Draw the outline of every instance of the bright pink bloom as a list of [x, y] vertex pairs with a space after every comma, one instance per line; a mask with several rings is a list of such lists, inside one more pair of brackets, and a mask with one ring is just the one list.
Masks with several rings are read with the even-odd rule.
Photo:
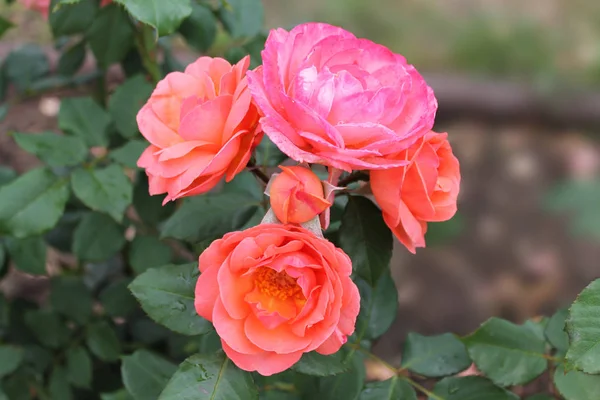
[[427, 222], [436, 222], [448, 220], [453, 217], [457, 210], [457, 200], [461, 180], [459, 162], [453, 154], [446, 133], [440, 133], [430, 132], [411, 147], [398, 155], [398, 159], [408, 160], [410, 164], [404, 167], [385, 170], [371, 171], [370, 178], [371, 187], [376, 200], [382, 209], [385, 222], [390, 227], [397, 238], [414, 254], [416, 247], [425, 247], [425, 235], [427, 228]]
[[145, 169], [149, 179], [150, 195], [168, 193], [165, 202], [186, 196], [196, 195], [210, 191], [224, 176], [227, 182], [246, 167], [253, 149], [259, 142], [262, 136], [258, 123], [259, 116], [248, 89], [245, 76], [250, 60], [246, 57], [233, 67], [222, 58], [201, 57], [186, 68], [185, 72], [172, 72], [160, 81], [148, 101], [138, 113], [137, 120], [140, 132], [151, 143], [138, 160], [138, 166]]
[[364, 39], [359, 39], [341, 28], [321, 23], [308, 23], [297, 26], [289, 32], [282, 29], [271, 30], [262, 53], [263, 66], [249, 73], [249, 84], [252, 95], [264, 116], [260, 121], [264, 131], [277, 146], [290, 157], [300, 162], [318, 163], [349, 171], [353, 169], [382, 169], [403, 166], [405, 161], [396, 159], [392, 156], [409, 147], [432, 128], [437, 107], [436, 99], [420, 74], [401, 55], [395, 54], [385, 47]]
[[200, 276], [197, 282], [195, 294], [195, 307], [198, 314], [212, 322], [221, 339], [223, 348], [229, 358], [241, 369], [270, 375], [284, 371], [297, 362], [305, 352], [315, 351], [325, 355], [336, 353], [353, 332], [360, 305], [359, 291], [350, 278], [352, 267], [349, 257], [330, 242], [297, 225], [262, 224], [243, 231], [228, 233], [221, 239], [214, 241], [199, 257]]

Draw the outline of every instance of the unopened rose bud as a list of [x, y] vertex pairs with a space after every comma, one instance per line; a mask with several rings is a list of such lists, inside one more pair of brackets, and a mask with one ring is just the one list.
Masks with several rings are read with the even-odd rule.
[[313, 173], [310, 169], [299, 166], [279, 166], [283, 172], [276, 176], [271, 183], [269, 192], [271, 208], [279, 220], [283, 223], [301, 224], [312, 219], [332, 205], [325, 199], [323, 185], [318, 176]]

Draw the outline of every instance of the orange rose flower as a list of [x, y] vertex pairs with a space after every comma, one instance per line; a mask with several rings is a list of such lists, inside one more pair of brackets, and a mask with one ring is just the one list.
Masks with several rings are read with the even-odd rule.
[[148, 101], [138, 113], [137, 120], [140, 132], [151, 143], [138, 160], [138, 166], [145, 169], [149, 179], [150, 195], [167, 193], [165, 202], [182, 197], [205, 193], [214, 187], [224, 176], [228, 182], [247, 165], [252, 151], [263, 136], [258, 124], [259, 116], [248, 89], [245, 76], [250, 60], [247, 56], [234, 66], [220, 58], [201, 57], [186, 68], [185, 72], [172, 72], [160, 81]]
[[212, 322], [221, 339], [224, 351], [237, 366], [246, 371], [256, 371], [263, 375], [271, 375], [285, 370], [298, 361], [305, 352], [316, 351], [325, 355], [334, 354], [354, 331], [360, 302], [358, 289], [350, 278], [352, 267], [349, 257], [327, 240], [316, 236], [312, 232], [297, 226], [273, 224], [262, 224], [244, 231], [230, 233], [212, 243], [199, 257], [200, 276], [197, 282], [195, 294], [195, 306], [198, 314]]
[[425, 247], [425, 235], [427, 228], [427, 222], [436, 222], [448, 220], [453, 217], [457, 209], [457, 199], [460, 183], [460, 173], [459, 162], [453, 154], [446, 133], [440, 133], [430, 132], [421, 140], [407, 150], [399, 154], [400, 159], [410, 160], [410, 164], [404, 167], [385, 170], [371, 171], [370, 176], [371, 187], [376, 200], [382, 209], [386, 224], [390, 227], [397, 238], [414, 254], [416, 247]]
[[324, 191], [323, 184], [317, 175], [313, 173], [310, 169], [299, 166], [292, 166], [290, 167], [280, 166], [283, 172], [275, 177], [270, 184], [269, 192], [271, 208], [279, 220], [283, 223], [301, 224], [312, 219], [331, 206], [331, 203], [324, 198]]

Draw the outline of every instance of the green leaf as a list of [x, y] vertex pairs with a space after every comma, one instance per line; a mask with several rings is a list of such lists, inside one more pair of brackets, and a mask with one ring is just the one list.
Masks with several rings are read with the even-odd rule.
[[70, 97], [62, 100], [58, 118], [59, 128], [65, 132], [79, 137], [84, 140], [88, 147], [100, 146], [104, 147], [108, 146], [108, 129], [111, 122], [111, 119], [107, 112], [90, 97]]
[[153, 236], [138, 235], [132, 242], [129, 254], [129, 262], [136, 274], [140, 274], [151, 268], [158, 267], [169, 263], [172, 258], [172, 250], [168, 245], [162, 242], [157, 238]]
[[90, 356], [83, 346], [69, 348], [66, 353], [66, 365], [68, 381], [74, 386], [81, 388], [89, 388], [92, 381], [92, 361]]
[[22, 368], [18, 370], [12, 375], [5, 380], [2, 385], [2, 388], [4, 391], [8, 400], [31, 400], [30, 386], [30, 382], [36, 378], [32, 376], [31, 372], [26, 370]]
[[[257, 67], [262, 64], [262, 58], [261, 53], [264, 47], [267, 37], [265, 33], [261, 32], [253, 38], [244, 44], [243, 47], [250, 56], [251, 58], [250, 69], [253, 69]], [[267, 138], [266, 134], [262, 141]]]
[[174, 32], [185, 18], [191, 14], [192, 10], [189, 0], [172, 0], [168, 1], [160, 0], [116, 0], [116, 2], [122, 4], [129, 12], [134, 17], [144, 23], [154, 27], [157, 31], [159, 36], [164, 36]]
[[546, 326], [548, 322], [548, 318], [544, 317], [543, 318], [534, 320], [530, 319], [521, 324], [532, 332], [541, 340], [546, 342], [546, 338], [544, 333]]
[[462, 342], [453, 335], [448, 333], [440, 335], [427, 337], [416, 333], [409, 333], [406, 343], [405, 343], [402, 360], [402, 367], [421, 375], [429, 377], [440, 377], [453, 375], [466, 369], [471, 365], [471, 361], [465, 347]]
[[354, 271], [369, 283], [375, 283], [385, 270], [389, 269], [393, 247], [392, 233], [383, 220], [382, 213], [372, 201], [364, 197], [352, 196], [349, 200], [342, 218], [342, 222], [339, 232], [339, 240], [341, 248], [349, 255], [352, 260]]
[[[98, 2], [93, 0], [82, 0], [74, 4], [66, 4], [51, 12], [48, 19], [53, 33], [55, 37], [72, 35], [85, 32], [90, 26], [94, 20], [95, 15], [98, 8]], [[53, 0], [50, 10], [54, 10], [56, 5], [58, 4], [58, 0]]]
[[146, 223], [152, 226], [156, 225], [171, 215], [175, 209], [176, 202], [170, 202], [162, 206], [162, 201], [166, 195], [149, 196], [148, 179], [144, 171], [140, 171], [137, 176], [134, 190], [133, 199], [134, 207], [141, 219]]
[[146, 400], [157, 399], [161, 392], [177, 369], [176, 365], [146, 350], [138, 350], [131, 355], [123, 357], [121, 372], [124, 384], [130, 394], [137, 400]]
[[17, 177], [17, 173], [11, 168], [4, 166], [0, 166], [0, 186], [4, 186], [12, 181]]
[[153, 345], [168, 338], [171, 333], [168, 329], [156, 323], [150, 319], [143, 316], [137, 318], [130, 322], [130, 328], [131, 334], [135, 341], [148, 345]]
[[587, 373], [596, 374], [600, 373], [600, 320], [598, 317], [600, 314], [600, 279], [597, 279], [582, 291], [569, 309], [569, 315], [567, 321], [567, 330], [570, 340], [570, 346], [565, 357], [569, 366]]
[[197, 3], [191, 2], [192, 12], [189, 17], [184, 20], [179, 29], [179, 31], [189, 45], [201, 52], [206, 52], [211, 46], [215, 40], [217, 32], [217, 20], [211, 10], [207, 7]]
[[365, 368], [361, 357], [353, 357], [350, 369], [346, 372], [333, 376], [321, 378], [319, 382], [319, 389], [317, 393], [314, 393], [314, 399], [317, 400], [344, 399], [354, 399], [358, 397], [363, 388], [365, 377]]
[[79, 324], [83, 325], [88, 322], [92, 314], [93, 299], [90, 292], [79, 277], [71, 276], [60, 276], [52, 279], [51, 286], [50, 302], [54, 310], [73, 320]]
[[134, 398], [130, 395], [128, 391], [124, 389], [122, 389], [115, 392], [102, 394], [100, 395], [100, 399], [103, 400], [134, 400]]
[[57, 72], [61, 75], [67, 76], [71, 76], [75, 74], [83, 65], [85, 60], [86, 54], [86, 43], [83, 39], [81, 41], [73, 45], [61, 54], [59, 61]]
[[229, 63], [234, 64], [238, 63], [241, 60], [247, 55], [247, 51], [243, 48], [238, 46], [234, 46], [227, 49], [224, 54], [224, 57]]
[[193, 242], [197, 242], [221, 236], [228, 232], [237, 230], [246, 224], [252, 217], [260, 205], [259, 201], [249, 197], [246, 193], [233, 192], [230, 193], [207, 194], [186, 199], [173, 215], [165, 222], [161, 230], [161, 237], [168, 237]]
[[123, 248], [126, 241], [123, 228], [107, 215], [93, 212], [86, 215], [81, 221], [76, 229], [73, 244], [73, 251], [80, 259], [88, 261], [100, 261], [107, 260]]
[[222, 353], [207, 355], [196, 354], [183, 361], [159, 397], [160, 400], [195, 400], [201, 398], [216, 400], [258, 400], [258, 392], [250, 373], [240, 370]]
[[569, 338], [566, 332], [565, 327], [566, 323], [566, 319], [568, 315], [568, 310], [564, 309], [561, 309], [554, 314], [549, 320], [545, 330], [545, 336], [550, 344], [560, 352], [563, 354], [568, 350], [569, 344]]
[[[477, 376], [468, 376], [466, 377], [449, 377], [442, 380], [435, 385], [433, 392], [444, 400], [519, 400], [519, 397], [513, 393], [494, 385], [492, 382], [485, 378]], [[429, 400], [435, 400], [431, 396]]]
[[132, 183], [119, 165], [112, 164], [102, 169], [77, 169], [72, 175], [71, 180], [74, 193], [82, 202], [93, 210], [103, 212], [109, 214], [112, 218], [118, 222], [122, 221], [125, 210], [131, 204], [133, 195], [133, 188]]
[[358, 398], [358, 400], [417, 400], [416, 394], [413, 388], [406, 381], [402, 380], [397, 377], [392, 377], [394, 378], [379, 382], [372, 382], [367, 384]]
[[226, 30], [230, 33], [233, 38], [239, 38], [244, 37], [249, 38], [254, 36], [261, 32], [264, 22], [264, 8], [261, 0], [228, 0], [219, 10], [219, 16]]
[[86, 342], [90, 351], [100, 359], [107, 362], [117, 361], [121, 353], [121, 344], [112, 326], [107, 321], [101, 321], [89, 325], [87, 329]]
[[0, 16], [0, 38], [2, 37], [7, 30], [14, 26], [14, 24], [8, 20]]
[[114, 150], [110, 153], [110, 158], [114, 161], [119, 163], [126, 167], [134, 169], [137, 168], [137, 162], [143, 152], [147, 147], [148, 143], [142, 140], [134, 139], [127, 142], [126, 144], [119, 148]]
[[545, 342], [527, 327], [516, 325], [507, 321], [496, 318], [492, 318], [483, 324], [477, 331], [463, 339], [470, 355], [478, 368], [495, 383], [501, 386], [521, 385], [531, 381], [545, 371], [547, 367], [547, 361], [544, 357], [545, 347]]
[[55, 366], [50, 377], [49, 386], [49, 392], [53, 399], [69, 400], [73, 399], [73, 395], [67, 378], [67, 374], [65, 370], [62, 366]]
[[[137, 113], [146, 102], [150, 96], [154, 88], [145, 78], [143, 75], [137, 75], [128, 79], [121, 85], [117, 88], [110, 98], [108, 106], [108, 109], [120, 134], [126, 138], [130, 138], [134, 136], [138, 133], [138, 126], [136, 120]], [[148, 147], [148, 143], [144, 141], [138, 141], [144, 143], [144, 147]]]
[[596, 375], [590, 375], [577, 371], [571, 371], [566, 374], [563, 365], [558, 365], [554, 374], [554, 383], [556, 387], [565, 400], [597, 400], [600, 392], [600, 376]]
[[37, 371], [44, 374], [53, 362], [53, 353], [49, 350], [35, 344], [31, 344], [24, 347], [25, 364], [31, 365]]
[[46, 55], [42, 49], [38, 46], [33, 44], [28, 44], [10, 52], [4, 63], [3, 68], [4, 75], [7, 80], [15, 85], [18, 90], [22, 92], [30, 88], [36, 80], [45, 76], [50, 72], [50, 66]]
[[351, 366], [351, 355], [346, 348], [342, 347], [339, 351], [331, 355], [325, 356], [314, 351], [307, 353], [305, 353], [297, 363], [293, 365], [292, 369], [298, 372], [309, 375], [318, 376], [324, 376], [335, 375], [347, 371]]
[[8, 252], [17, 269], [30, 274], [42, 275], [46, 273], [46, 245], [41, 237], [28, 237], [30, 238], [23, 239], [7, 238], [6, 243]]
[[14, 133], [13, 136], [17, 144], [24, 150], [35, 155], [47, 164], [54, 167], [67, 166], [71, 166], [79, 164], [85, 160], [88, 153], [87, 149], [84, 143], [80, 138], [60, 135], [50, 132], [44, 132], [39, 134], [21, 133]]
[[32, 310], [25, 313], [25, 322], [27, 326], [34, 334], [40, 343], [48, 347], [55, 349], [60, 347], [67, 343], [70, 335], [70, 331], [65, 324], [56, 313], [44, 310]]
[[256, 149], [255, 155], [256, 159], [256, 164], [261, 166], [268, 167], [275, 167], [280, 165], [284, 161], [288, 158], [285, 154], [281, 152], [269, 138], [265, 135]]
[[132, 313], [137, 307], [137, 302], [128, 289], [128, 286], [131, 281], [128, 279], [124, 279], [113, 283], [102, 291], [99, 296], [99, 299], [103, 306], [106, 313], [112, 317], [125, 317]]
[[30, 171], [8, 184], [1, 187], [0, 192], [0, 231], [10, 234], [18, 238], [24, 238], [42, 233], [54, 227], [62, 214], [69, 195], [68, 181], [57, 177], [47, 169], [35, 169]]
[[444, 244], [460, 234], [464, 229], [464, 220], [460, 214], [457, 214], [449, 220], [442, 222], [429, 223], [427, 229], [425, 238], [428, 246], [435, 246]]
[[396, 317], [398, 307], [397, 290], [388, 269], [379, 279], [374, 288], [363, 280], [358, 277], [355, 281], [360, 293], [360, 301], [361, 305], [359, 314], [356, 325], [356, 331], [359, 339], [362, 340], [363, 338], [374, 339], [384, 334], [392, 324]]
[[143, 309], [153, 320], [175, 332], [187, 335], [197, 335], [207, 333], [211, 328], [210, 323], [197, 314], [194, 307], [195, 287], [199, 274], [197, 262], [183, 265], [168, 265], [158, 268], [150, 269], [140, 275], [128, 287], [140, 303]]
[[19, 348], [9, 345], [0, 345], [0, 379], [10, 374], [16, 370], [21, 364], [23, 360], [23, 351]]
[[122, 8], [117, 5], [108, 5], [100, 9], [93, 21], [87, 34], [90, 46], [101, 68], [106, 69], [112, 64], [123, 60], [132, 46], [134, 39], [134, 30], [127, 14]]

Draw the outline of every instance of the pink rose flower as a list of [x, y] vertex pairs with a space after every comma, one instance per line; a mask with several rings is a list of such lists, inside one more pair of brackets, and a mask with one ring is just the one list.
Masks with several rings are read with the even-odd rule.
[[430, 132], [407, 150], [399, 154], [397, 158], [407, 160], [411, 163], [406, 166], [394, 169], [371, 171], [370, 180], [372, 191], [383, 212], [384, 220], [399, 240], [414, 254], [417, 247], [425, 247], [425, 234], [427, 230], [427, 222], [435, 222], [446, 221], [453, 217], [457, 210], [457, 198], [459, 193], [461, 176], [458, 159], [453, 155], [446, 133], [440, 133]]
[[138, 113], [137, 120], [140, 132], [151, 143], [138, 160], [138, 166], [145, 169], [149, 179], [150, 195], [166, 193], [165, 203], [178, 198], [204, 193], [213, 188], [224, 176], [228, 182], [247, 165], [252, 151], [263, 137], [258, 122], [259, 116], [248, 89], [245, 76], [250, 60], [246, 57], [234, 66], [220, 58], [201, 57], [186, 68], [185, 72], [172, 72], [160, 81], [148, 101]]
[[322, 23], [308, 23], [297, 26], [289, 32], [282, 29], [271, 30], [262, 53], [263, 66], [248, 74], [251, 93], [264, 116], [261, 120], [262, 129], [282, 151], [296, 161], [322, 164], [348, 171], [355, 169], [383, 169], [402, 166], [405, 162], [392, 156], [409, 147], [432, 128], [438, 102], [422, 77], [403, 57], [382, 46], [365, 39], [359, 39], [343, 29]]

